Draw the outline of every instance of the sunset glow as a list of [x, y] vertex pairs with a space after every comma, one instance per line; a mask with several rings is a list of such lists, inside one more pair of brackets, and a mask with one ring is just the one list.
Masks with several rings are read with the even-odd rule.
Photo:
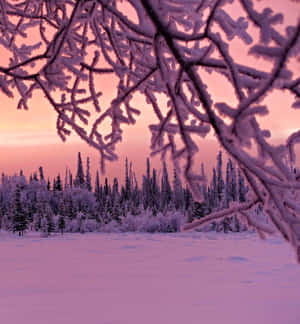
[[[87, 155], [92, 156], [94, 170], [98, 168], [99, 159], [96, 151], [90, 148], [75, 135], [71, 136], [64, 144], [56, 134], [56, 113], [42, 94], [34, 96], [29, 102], [30, 106], [29, 111], [21, 111], [16, 109], [16, 98], [8, 98], [1, 93], [0, 98], [2, 113], [0, 123], [0, 150], [1, 154], [0, 171], [7, 173], [16, 173], [20, 168], [20, 161], [22, 161], [22, 168], [31, 174], [40, 164], [48, 163], [47, 172], [51, 176], [63, 171], [66, 166], [72, 167], [76, 153], [80, 150]], [[152, 121], [156, 121], [156, 118], [142, 96], [136, 96], [135, 105], [142, 110], [142, 114], [137, 117], [137, 125], [125, 128], [125, 139], [122, 144], [117, 144], [117, 151], [120, 156], [120, 161], [107, 166], [107, 176], [112, 177], [120, 174], [119, 169], [127, 155], [134, 163], [135, 167], [139, 170], [143, 170], [145, 157], [150, 154], [150, 133], [148, 126]], [[293, 98], [288, 94], [274, 91], [265, 100], [270, 112], [268, 116], [260, 118], [262, 125], [272, 131], [272, 136], [277, 140], [288, 135], [291, 131], [299, 128], [299, 119], [298, 110], [283, 109], [290, 106]], [[214, 100], [223, 101], [234, 105], [236, 101], [234, 93], [223, 78], [214, 74], [210, 75], [204, 71], [203, 77], [209, 86], [214, 88]], [[271, 4], [274, 11], [282, 10], [285, 16], [285, 24], [295, 23], [298, 15], [291, 1], [271, 1], [257, 2], [258, 7]], [[101, 89], [103, 93], [99, 100], [101, 106], [108, 107], [116, 89], [116, 79], [108, 75], [97, 77], [97, 82], [101, 84]], [[207, 143], [201, 139], [201, 151], [199, 155], [199, 164], [202, 160], [211, 169], [212, 156], [217, 154], [219, 146], [214, 140], [214, 134], [210, 133], [208, 137], [212, 142]], [[266, 66], [264, 61], [248, 55], [247, 60], [253, 66], [267, 70], [271, 67]], [[240, 41], [236, 41], [231, 45], [236, 57], [240, 56], [241, 60], [245, 59], [246, 52], [241, 52], [242, 47]], [[134, 13], [128, 4], [123, 3], [125, 14]], [[300, 72], [299, 64], [293, 62], [295, 74]], [[232, 7], [238, 16], [240, 8]], [[3, 63], [8, 62], [5, 58], [5, 51], [1, 49], [4, 58]], [[38, 36], [33, 33], [30, 37], [36, 38]], [[61, 158], [56, 161], [57, 153]], [[158, 158], [153, 161], [159, 164]], [[163, 106], [167, 102], [162, 102]]]

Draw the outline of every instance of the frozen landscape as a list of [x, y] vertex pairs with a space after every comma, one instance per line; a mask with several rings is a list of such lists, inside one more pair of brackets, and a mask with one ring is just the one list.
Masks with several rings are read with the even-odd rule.
[[[300, 217], [299, 118], [300, 88], [300, 36], [299, 1], [205, 0], [132, 0], [126, 1], [92, 0], [0, 0], [0, 101], [3, 112], [0, 123], [0, 255], [0, 324], [300, 324]], [[76, 172], [70, 170], [75, 163], [67, 153], [79, 149], [78, 139], [97, 151], [97, 166], [92, 171], [89, 155], [85, 163], [78, 151]], [[120, 178], [120, 163], [104, 175], [106, 165], [123, 158], [124, 172]], [[58, 135], [63, 142], [69, 139], [71, 146], [59, 146], [53, 136], [53, 121]], [[275, 232], [285, 238], [285, 243], [278, 235], [262, 242], [252, 229], [262, 236]], [[162, 159], [161, 170], [151, 165], [149, 156]], [[28, 116], [12, 114], [11, 107], [30, 111]], [[194, 229], [201, 223], [203, 232], [180, 233], [181, 229]], [[217, 146], [219, 150], [215, 166], [210, 156]], [[137, 170], [133, 166], [132, 160], [136, 160]]]
[[110, 324], [256, 324], [300, 324], [300, 266], [296, 263], [293, 251], [290, 246], [277, 237], [272, 237], [265, 241], [260, 240], [256, 234], [247, 232], [230, 234], [193, 232], [168, 234], [122, 233], [97, 233], [53, 235], [47, 238], [41, 238], [39, 233], [27, 233], [21, 238], [6, 232], [0, 232], [1, 245], [0, 314], [1, 322], [7, 324], [63, 324], [67, 323]]

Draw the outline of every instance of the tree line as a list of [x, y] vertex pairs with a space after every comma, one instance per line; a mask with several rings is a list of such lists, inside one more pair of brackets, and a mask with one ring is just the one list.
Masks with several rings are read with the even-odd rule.
[[[64, 181], [59, 173], [52, 181], [45, 178], [42, 166], [27, 179], [21, 170], [18, 175], [9, 176], [2, 173], [0, 189], [0, 225], [3, 230], [15, 232], [22, 236], [25, 230], [40, 231], [43, 236], [47, 236], [52, 232], [67, 232], [106, 231], [136, 231], [159, 232], [177, 232], [186, 221], [191, 222], [195, 219], [203, 217], [214, 211], [228, 208], [231, 201], [246, 202], [248, 189], [241, 173], [231, 159], [227, 160], [225, 178], [223, 174], [222, 151], [217, 154], [217, 162], [212, 174], [212, 178], [208, 186], [200, 185], [204, 200], [200, 203], [194, 200], [188, 186], [184, 186], [175, 168], [171, 181], [164, 161], [160, 176], [155, 168], [151, 168], [149, 159], [146, 160], [146, 168], [140, 187], [134, 173], [132, 164], [125, 160], [125, 181], [120, 186], [118, 178], [114, 178], [111, 185], [106, 176], [102, 184], [98, 170], [93, 185], [90, 169], [90, 160], [88, 156], [84, 168], [80, 151], [77, 158], [77, 168], [75, 176], [70, 170], [66, 168]], [[225, 231], [240, 231], [247, 228], [240, 223], [236, 215], [211, 224], [207, 230]], [[204, 167], [202, 163], [202, 173], [205, 177]]]

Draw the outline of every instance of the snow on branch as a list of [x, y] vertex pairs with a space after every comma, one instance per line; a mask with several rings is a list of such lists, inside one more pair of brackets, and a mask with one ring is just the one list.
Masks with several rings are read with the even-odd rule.
[[205, 217], [204, 218], [195, 220], [191, 223], [185, 224], [182, 228], [183, 231], [188, 231], [197, 228], [202, 227], [205, 225], [209, 224], [213, 221], [218, 221], [223, 219], [226, 217], [231, 215], [235, 213], [241, 212], [245, 210], [248, 210], [255, 205], [259, 201], [251, 201], [251, 202], [236, 204], [230, 208], [223, 210], [214, 212]]
[[[179, 160], [185, 161], [184, 174], [196, 198], [201, 199], [200, 183], [205, 181], [205, 176], [196, 172], [194, 166], [195, 155], [199, 149], [199, 136], [206, 137], [209, 132], [213, 131], [222, 148], [234, 159], [244, 173], [252, 190], [252, 201], [261, 204], [266, 215], [283, 237], [295, 247], [296, 251], [300, 250], [299, 173], [293, 166], [296, 159], [295, 147], [300, 141], [300, 131], [294, 131], [286, 140], [285, 144], [275, 145], [270, 142], [271, 132], [260, 126], [258, 117], [267, 115], [271, 108], [261, 101], [275, 89], [290, 94], [295, 98], [290, 109], [300, 108], [300, 78], [295, 67], [300, 58], [300, 17], [294, 26], [284, 24], [284, 15], [269, 8], [258, 9], [256, 1], [248, 0], [179, 1], [175, 0], [130, 0], [126, 1], [110, 0], [24, 0], [20, 1], [0, 0], [0, 45], [9, 55], [8, 64], [0, 66], [0, 92], [9, 97], [18, 97], [18, 109], [29, 109], [31, 98], [41, 91], [57, 114], [57, 133], [64, 141], [73, 131], [99, 152], [103, 169], [106, 161], [117, 160], [116, 146], [123, 139], [123, 125], [134, 125], [138, 117], [143, 115], [143, 108], [133, 106], [136, 93], [143, 94], [146, 104], [151, 106], [158, 121], [149, 125], [152, 136], [151, 147], [153, 154], [171, 155], [177, 166]], [[209, 73], [217, 79], [225, 79], [235, 98], [229, 102], [225, 99], [220, 101], [215, 95], [216, 84], [212, 87], [205, 77]], [[110, 105], [104, 106], [101, 96], [105, 96], [103, 84], [107, 80], [114, 80], [117, 88], [112, 92]], [[261, 69], [250, 63], [247, 57], [234, 52], [234, 41], [238, 43], [249, 56], [257, 57], [267, 68]], [[248, 218], [249, 222], [261, 232], [269, 231]], [[162, 107], [161, 96], [167, 97], [167, 107]], [[247, 218], [246, 203], [239, 213]], [[293, 2], [294, 10], [299, 13], [299, 2]], [[257, 154], [249, 154], [251, 148], [257, 150]], [[235, 207], [229, 212], [237, 212], [240, 207]], [[224, 212], [210, 217], [222, 217]]]

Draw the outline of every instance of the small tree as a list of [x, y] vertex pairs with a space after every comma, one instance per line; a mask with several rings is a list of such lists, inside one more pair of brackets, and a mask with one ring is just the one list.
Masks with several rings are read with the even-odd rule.
[[218, 201], [219, 203], [223, 201], [224, 197], [224, 190], [225, 186], [223, 176], [223, 171], [222, 166], [223, 168], [222, 155], [222, 151], [219, 151], [218, 155], [217, 156], [217, 189]]
[[172, 191], [171, 186], [169, 180], [168, 172], [167, 170], [166, 163], [164, 160], [163, 165], [163, 171], [161, 181], [161, 209], [162, 211], [166, 209], [169, 205], [171, 203], [172, 197]]
[[85, 234], [86, 230], [87, 217], [84, 213], [80, 212], [78, 212], [77, 216], [77, 220], [78, 224], [79, 232], [83, 234], [84, 232]]
[[176, 170], [177, 169], [174, 169], [173, 182], [173, 199], [174, 205], [176, 209], [182, 209], [184, 205], [184, 193], [180, 179]]
[[54, 183], [53, 190], [58, 191], [62, 191], [62, 184], [60, 174], [58, 174]]
[[41, 237], [48, 237], [49, 234], [48, 229], [48, 222], [46, 216], [44, 215], [41, 219]]
[[90, 168], [90, 161], [89, 157], [87, 157], [86, 168], [86, 182], [85, 180], [87, 190], [90, 191], [92, 191], [91, 179]]
[[76, 177], [74, 181], [74, 186], [77, 187], [84, 187], [85, 181], [84, 173], [83, 168], [81, 156], [81, 154], [82, 153], [78, 152], [77, 169]]
[[66, 225], [65, 220], [63, 215], [59, 215], [58, 222], [58, 228], [62, 235], [63, 235], [65, 228]]
[[44, 176], [43, 167], [41, 166], [40, 165], [39, 170], [40, 181], [44, 181]]
[[23, 236], [23, 234], [25, 230], [27, 227], [26, 216], [22, 207], [21, 200], [21, 191], [18, 185], [17, 186], [15, 192], [14, 210], [13, 229], [14, 232], [18, 232], [19, 236]]

